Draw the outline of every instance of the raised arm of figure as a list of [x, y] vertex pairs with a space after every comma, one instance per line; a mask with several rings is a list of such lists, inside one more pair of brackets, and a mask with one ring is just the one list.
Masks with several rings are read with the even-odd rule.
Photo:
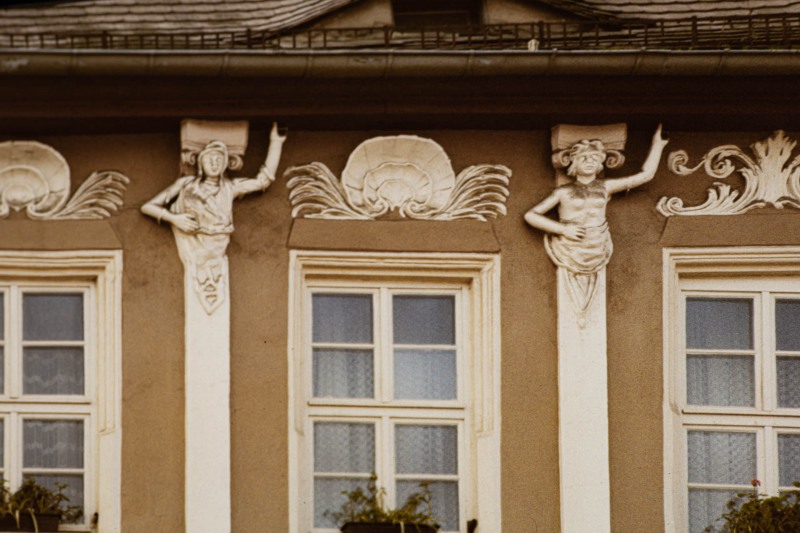
[[282, 147], [287, 137], [286, 135], [279, 133], [277, 123], [273, 123], [270, 135], [270, 141], [267, 156], [257, 175], [254, 179], [246, 178], [237, 178], [233, 180], [235, 193], [237, 197], [258, 191], [263, 191], [267, 188], [274, 182], [282, 151]]
[[654, 134], [650, 151], [646, 160], [642, 167], [642, 171], [634, 175], [625, 178], [609, 179], [604, 181], [607, 191], [611, 194], [628, 190], [639, 186], [653, 179], [660, 161], [663, 150], [669, 141], [662, 137], [662, 126], [660, 123]]
[[140, 208], [141, 212], [156, 219], [159, 223], [164, 220], [177, 227], [181, 230], [187, 233], [191, 233], [196, 232], [199, 227], [198, 223], [193, 215], [184, 213], [173, 213], [169, 211], [167, 207], [178, 195], [187, 182], [194, 178], [187, 176], [177, 180], [171, 185], [159, 193], [146, 203]]

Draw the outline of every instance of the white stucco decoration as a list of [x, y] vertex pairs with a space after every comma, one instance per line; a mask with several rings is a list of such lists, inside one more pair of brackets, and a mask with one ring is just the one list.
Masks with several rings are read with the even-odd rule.
[[695, 167], [686, 167], [690, 156], [683, 150], [670, 153], [668, 160], [668, 166], [672, 172], [681, 175], [690, 175], [702, 167], [709, 176], [719, 179], [729, 178], [736, 170], [745, 180], [744, 191], [732, 190], [729, 184], [717, 182], [708, 191], [708, 197], [703, 204], [684, 208], [682, 199], [675, 197], [660, 199], [657, 208], [664, 216], [679, 215], [732, 215], [741, 214], [755, 208], [770, 206], [778, 208], [789, 206], [800, 208], [800, 155], [789, 161], [797, 142], [789, 139], [782, 130], [778, 130], [768, 139], [750, 145], [756, 159], [747, 156], [742, 149], [734, 145], [723, 145], [710, 150]]
[[[530, 225], [545, 232], [545, 248], [552, 261], [567, 273], [568, 288], [580, 322], [584, 321], [584, 316], [591, 303], [597, 287], [597, 273], [605, 267], [612, 255], [613, 246], [606, 216], [606, 208], [612, 194], [628, 190], [646, 183], [654, 177], [664, 146], [669, 142], [661, 137], [661, 125], [655, 132], [649, 154], [640, 172], [629, 177], [609, 179], [598, 179], [610, 157], [613, 165], [619, 166], [622, 156], [618, 149], [608, 150], [604, 141], [607, 136], [621, 149], [626, 135], [620, 131], [625, 124], [602, 127], [595, 133], [603, 138], [591, 138], [574, 141], [576, 136], [566, 124], [556, 127], [553, 132], [554, 163], [557, 173], [557, 180], [573, 178], [568, 182], [559, 186], [546, 198], [526, 213], [525, 220]], [[552, 219], [545, 215], [554, 208], [558, 209], [558, 221]], [[572, 127], [583, 133], [588, 127]], [[563, 147], [564, 138], [572, 145]], [[562, 167], [567, 167], [566, 175], [560, 172]]]
[[[250, 193], [265, 190], [274, 180], [285, 136], [278, 133], [277, 125], [273, 124], [267, 157], [255, 178], [227, 178], [224, 171], [241, 166], [241, 158], [247, 142], [247, 122], [215, 123], [201, 121], [183, 121], [184, 137], [188, 129], [192, 136], [192, 143], [183, 138], [184, 151], [182, 161], [194, 161], [196, 166], [194, 175], [183, 176], [142, 206], [142, 212], [157, 219], [169, 222], [172, 226], [181, 260], [194, 285], [194, 291], [208, 314], [212, 313], [221, 305], [227, 291], [228, 266], [226, 252], [233, 226], [233, 200]], [[233, 145], [238, 153], [232, 154], [227, 143], [219, 140], [237, 138], [241, 141]], [[202, 146], [198, 153], [195, 146]]]
[[[545, 249], [557, 267], [557, 290], [559, 458], [561, 533], [611, 533], [611, 495], [609, 457], [606, 274], [606, 265], [612, 256], [612, 241], [606, 214], [606, 207], [613, 193], [625, 191], [646, 183], [654, 177], [666, 140], [661, 137], [661, 125], [655, 131], [649, 153], [640, 172], [625, 178], [599, 179], [605, 167], [621, 165], [627, 133], [625, 123], [606, 126], [582, 126], [560, 125], [553, 129], [551, 141], [557, 186], [554, 191], [525, 214], [525, 222], [545, 233]], [[553, 208], [558, 210], [558, 221], [547, 215]]]
[[184, 492], [185, 532], [190, 533], [232, 533], [231, 500], [230, 343], [231, 308], [226, 250], [233, 230], [233, 204], [235, 199], [250, 193], [264, 190], [273, 182], [286, 136], [278, 132], [277, 125], [273, 124], [266, 158], [255, 179], [226, 177], [226, 171], [240, 168], [247, 145], [248, 122], [184, 120], [181, 127], [182, 164], [189, 166], [184, 175], [142, 206], [142, 213], [171, 224], [184, 271], [185, 360], [185, 412], [184, 421], [185, 471]]
[[6, 217], [13, 211], [25, 209], [29, 218], [41, 220], [92, 219], [107, 218], [122, 206], [122, 196], [130, 179], [118, 172], [108, 170], [94, 172], [82, 183], [70, 198], [70, 174], [69, 165], [61, 154], [50, 146], [34, 141], [9, 141], [0, 143], [0, 218]]
[[294, 217], [333, 219], [376, 219], [394, 213], [405, 218], [439, 220], [470, 218], [484, 221], [506, 213], [505, 203], [509, 193], [508, 188], [511, 171], [503, 165], [477, 165], [469, 167], [456, 176], [449, 158], [443, 148], [433, 140], [410, 135], [373, 137], [360, 144], [351, 154], [339, 181], [323, 163], [316, 163], [290, 168], [286, 173]]

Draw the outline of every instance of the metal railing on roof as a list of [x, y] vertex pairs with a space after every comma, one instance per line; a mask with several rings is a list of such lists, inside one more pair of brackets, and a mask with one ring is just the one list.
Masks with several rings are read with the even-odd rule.
[[239, 31], [225, 32], [169, 32], [147, 33], [104, 32], [94, 33], [26, 33], [0, 34], [0, 48], [13, 49], [180, 50], [323, 50], [348, 49], [469, 50], [553, 50], [666, 49], [683, 50], [744, 49], [787, 49], [800, 48], [800, 15], [765, 15], [759, 16], [648, 21], [543, 21], [520, 24], [497, 24], [473, 26], [443, 26], [414, 29], [403, 29], [392, 27], [330, 28], [311, 28], [282, 32]]

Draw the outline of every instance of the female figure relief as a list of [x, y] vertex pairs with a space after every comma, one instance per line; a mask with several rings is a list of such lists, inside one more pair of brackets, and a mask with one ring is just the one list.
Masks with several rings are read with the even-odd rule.
[[[654, 135], [650, 151], [641, 171], [635, 175], [623, 178], [601, 180], [597, 177], [603, 170], [607, 154], [603, 143], [598, 140], [583, 140], [576, 143], [569, 150], [567, 175], [574, 178], [573, 182], [556, 188], [548, 197], [528, 211], [524, 217], [526, 222], [533, 227], [549, 233], [545, 238], [546, 251], [553, 262], [566, 271], [571, 293], [580, 313], [585, 313], [593, 297], [597, 273], [610, 261], [613, 247], [606, 217], [606, 206], [612, 194], [628, 190], [650, 181], [654, 176], [664, 148], [668, 141], [662, 137], [660, 124]], [[558, 207], [558, 221], [545, 216], [546, 212]]]
[[227, 264], [226, 249], [234, 229], [232, 214], [234, 200], [249, 193], [265, 190], [274, 180], [285, 136], [278, 133], [277, 125], [273, 123], [267, 157], [255, 178], [229, 178], [224, 175], [230, 161], [227, 145], [219, 141], [211, 141], [202, 149], [197, 157], [196, 175], [181, 177], [141, 207], [141, 211], [159, 221], [164, 220], [172, 225], [180, 257], [187, 271], [193, 279], [195, 290], [203, 306], [209, 314], [222, 303], [224, 296], [224, 281], [227, 276]]

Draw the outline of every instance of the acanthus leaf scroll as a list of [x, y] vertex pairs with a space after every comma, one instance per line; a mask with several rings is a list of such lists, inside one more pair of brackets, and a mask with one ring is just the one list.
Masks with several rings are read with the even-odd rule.
[[733, 189], [729, 184], [717, 182], [709, 189], [706, 201], [696, 206], [685, 207], [683, 200], [677, 197], [661, 197], [656, 208], [665, 216], [680, 215], [738, 215], [756, 208], [769, 206], [780, 208], [787, 206], [800, 208], [800, 155], [790, 159], [798, 141], [790, 140], [782, 130], [777, 130], [766, 140], [750, 145], [756, 159], [751, 158], [737, 145], [721, 145], [707, 152], [695, 167], [688, 167], [689, 157], [685, 150], [673, 152], [668, 157], [668, 168], [676, 174], [686, 176], [702, 168], [711, 178], [726, 179], [737, 171], [745, 180], [744, 190]]

